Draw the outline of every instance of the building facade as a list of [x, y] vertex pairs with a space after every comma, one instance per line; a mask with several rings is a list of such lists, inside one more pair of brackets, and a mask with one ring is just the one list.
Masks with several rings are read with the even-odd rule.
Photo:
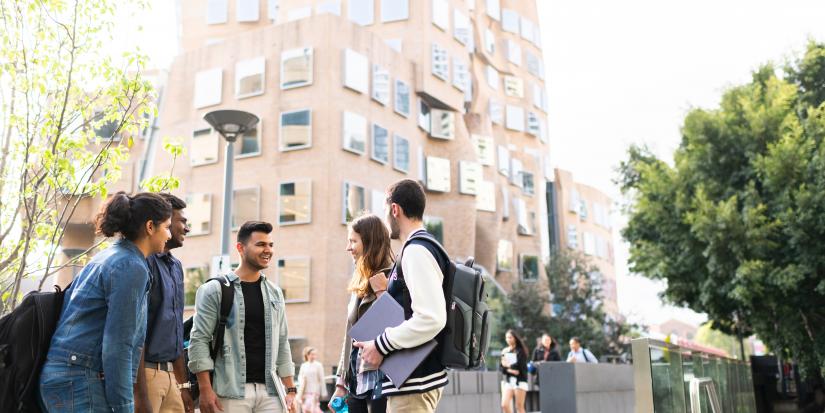
[[605, 312], [616, 320], [621, 318], [618, 306], [612, 224], [610, 220], [612, 201], [606, 194], [590, 186], [575, 182], [572, 173], [559, 169], [554, 169], [554, 180], [547, 182], [548, 212], [548, 227], [551, 248], [567, 248], [583, 252], [600, 271], [602, 278], [602, 286]]
[[[142, 178], [171, 170], [182, 184], [174, 193], [185, 199], [191, 230], [184, 247], [174, 252], [185, 266], [186, 305], [193, 306], [196, 288], [210, 276], [213, 259], [219, 254], [225, 141], [202, 120], [205, 113], [220, 109], [238, 109], [256, 114], [261, 120], [257, 128], [235, 142], [233, 228], [247, 220], [264, 220], [274, 224], [275, 258], [266, 276], [285, 291], [292, 347], [315, 346], [328, 369], [337, 363], [344, 332], [348, 282], [354, 268], [346, 249], [346, 223], [364, 210], [384, 216], [385, 187], [402, 178], [419, 180], [427, 191], [426, 227], [440, 238], [453, 259], [472, 256], [505, 291], [517, 280], [546, 284], [543, 262], [549, 251], [545, 178], [549, 178], [544, 71], [535, 1], [517, 0], [279, 0], [180, 0], [181, 48], [167, 75], [154, 131], [135, 143], [130, 188]], [[174, 161], [160, 149], [163, 136], [182, 139], [187, 153]], [[86, 219], [73, 239], [89, 241]]]

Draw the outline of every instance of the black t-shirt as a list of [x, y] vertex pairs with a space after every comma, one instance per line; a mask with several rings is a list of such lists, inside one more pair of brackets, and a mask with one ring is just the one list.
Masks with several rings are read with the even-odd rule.
[[245, 310], [244, 341], [246, 364], [246, 383], [266, 383], [265, 378], [266, 369], [265, 366], [265, 348], [266, 344], [265, 333], [265, 321], [263, 296], [261, 288], [262, 279], [260, 278], [255, 282], [241, 282]]

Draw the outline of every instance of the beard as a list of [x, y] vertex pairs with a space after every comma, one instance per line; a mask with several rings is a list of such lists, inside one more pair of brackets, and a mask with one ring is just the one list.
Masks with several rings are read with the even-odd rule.
[[181, 247], [182, 246], [182, 242], [174, 236], [168, 240], [167, 241], [165, 245], [165, 248], [169, 250]]
[[268, 264], [263, 264], [259, 263], [257, 256], [246, 255], [248, 256], [244, 256], [244, 262], [246, 266], [256, 271], [260, 271], [268, 267]]
[[400, 238], [400, 228], [397, 221], [392, 215], [388, 215], [387, 220], [389, 225], [390, 239], [392, 239], [396, 240]]

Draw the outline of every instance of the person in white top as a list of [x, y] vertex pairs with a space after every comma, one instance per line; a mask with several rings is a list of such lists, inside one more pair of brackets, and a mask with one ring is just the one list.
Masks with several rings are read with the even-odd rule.
[[317, 351], [312, 347], [305, 347], [303, 351], [303, 357], [305, 362], [301, 365], [298, 377], [298, 390], [297, 399], [302, 408], [302, 413], [322, 413], [320, 406], [320, 397], [326, 397], [327, 392], [324, 380], [323, 365], [317, 359]]
[[567, 362], [574, 363], [592, 363], [597, 364], [598, 362], [597, 358], [587, 349], [581, 347], [581, 340], [577, 337], [572, 337], [569, 343], [571, 350], [568, 354], [567, 358]]

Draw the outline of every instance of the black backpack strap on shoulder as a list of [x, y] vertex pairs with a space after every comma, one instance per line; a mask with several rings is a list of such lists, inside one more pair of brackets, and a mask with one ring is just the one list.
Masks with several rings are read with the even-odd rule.
[[216, 323], [215, 330], [213, 334], [213, 345], [210, 351], [210, 356], [214, 361], [220, 353], [224, 342], [225, 329], [227, 324], [228, 318], [234, 303], [234, 289], [233, 285], [226, 276], [218, 277], [211, 279], [220, 282], [221, 288], [221, 304], [218, 322]]

